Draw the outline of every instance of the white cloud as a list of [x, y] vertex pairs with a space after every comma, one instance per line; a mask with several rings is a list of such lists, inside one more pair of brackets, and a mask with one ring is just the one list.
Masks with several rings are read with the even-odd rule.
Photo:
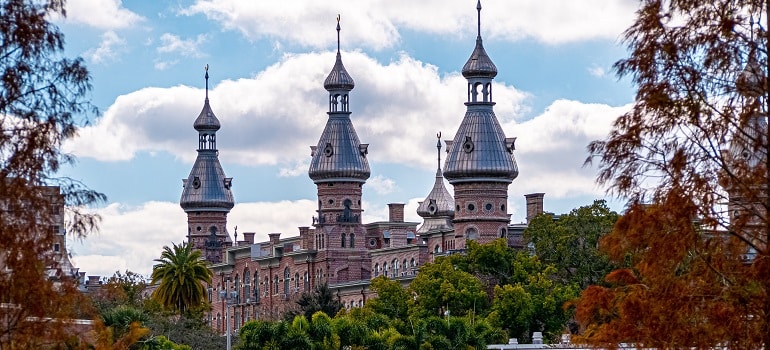
[[[309, 146], [317, 142], [327, 118], [327, 93], [323, 88], [323, 82], [334, 61], [334, 53], [327, 52], [290, 55], [261, 72], [255, 78], [222, 81], [209, 92], [212, 109], [223, 125], [217, 136], [222, 161], [248, 165], [279, 165], [283, 176], [300, 173], [300, 166], [309, 160]], [[429, 140], [441, 129], [449, 139], [465, 112], [465, 79], [457, 73], [439, 77], [437, 68], [405, 56], [384, 66], [358, 51], [342, 55], [346, 67], [356, 81], [356, 87], [351, 94], [352, 119], [362, 143], [371, 143], [369, 159], [384, 162], [406, 163], [433, 168], [433, 157], [427, 157], [420, 150], [433, 148]], [[190, 163], [194, 159], [197, 136], [191, 125], [202, 107], [204, 91], [199, 88], [177, 86], [169, 88], [146, 88], [118, 97], [95, 125], [81, 129], [80, 137], [66, 145], [66, 149], [81, 157], [89, 157], [105, 161], [129, 160], [138, 152], [166, 151]], [[508, 85], [495, 84], [496, 112], [501, 122], [509, 122], [520, 115], [525, 94]], [[216, 70], [211, 70], [212, 78], [216, 79]]]
[[110, 30], [102, 34], [101, 41], [98, 48], [90, 50], [85, 53], [91, 62], [98, 64], [115, 59], [118, 53], [126, 44], [125, 40], [118, 36], [115, 32]]
[[[186, 215], [178, 203], [164, 202], [148, 202], [136, 207], [125, 206], [119, 203], [112, 203], [103, 208], [94, 210], [103, 217], [99, 233], [90, 236], [83, 240], [69, 243], [75, 265], [90, 275], [112, 276], [115, 271], [123, 271], [127, 269], [147, 276], [151, 273], [153, 260], [159, 258], [163, 246], [186, 241]], [[282, 233], [282, 237], [298, 236], [298, 226], [310, 226], [315, 208], [315, 200], [299, 200], [295, 201], [244, 203], [236, 204], [228, 218], [230, 236], [234, 235], [234, 227], [238, 225], [239, 241], [242, 237], [243, 232], [256, 232], [255, 241], [263, 241], [268, 239], [267, 233], [278, 232]]]
[[373, 189], [377, 193], [381, 195], [392, 193], [397, 187], [395, 182], [391, 179], [385, 177], [381, 175], [377, 175], [367, 180], [367, 188]]
[[556, 100], [541, 115], [519, 124], [509, 123], [503, 126], [507, 134], [517, 136], [515, 156], [520, 170], [520, 175], [509, 188], [509, 198], [517, 199], [527, 193], [546, 192], [551, 198], [561, 198], [588, 195], [601, 197], [602, 191], [595, 183], [596, 170], [589, 167], [582, 167], [587, 156], [586, 147], [591, 141], [605, 138], [609, 131], [614, 120], [619, 116], [630, 109], [630, 105], [616, 107], [600, 104], [586, 104], [578, 101]]
[[605, 77], [607, 73], [607, 71], [604, 67], [598, 66], [592, 66], [587, 69], [590, 75], [600, 78]]
[[74, 23], [78, 23], [101, 29], [121, 29], [129, 27], [145, 19], [141, 16], [123, 7], [121, 0], [72, 0], [66, 2], [67, 20]]
[[160, 38], [161, 44], [157, 47], [157, 51], [161, 53], [176, 53], [186, 57], [203, 57], [206, 55], [200, 50], [200, 45], [207, 40], [207, 36], [203, 34], [198, 35], [195, 39], [183, 39], [176, 35], [169, 33], [163, 33]]
[[172, 60], [168, 61], [160, 60], [156, 60], [154, 63], [154, 68], [157, 70], [165, 70], [175, 65], [180, 61], [176, 60]]
[[[198, 0], [192, 5], [180, 12], [189, 15], [202, 14], [220, 23], [224, 29], [237, 30], [250, 39], [270, 37], [316, 48], [331, 47], [334, 43], [334, 21], [341, 8], [342, 24], [344, 31], [344, 45], [348, 47], [366, 46], [376, 49], [391, 47], [400, 40], [401, 31], [407, 30], [459, 37], [467, 37], [476, 34], [476, 11], [473, 2], [433, 0], [416, 1], [402, 0], [383, 0], [367, 1], [341, 0], [336, 7], [322, 2], [311, 2], [296, 0], [283, 1], [279, 7], [268, 2], [229, 0]], [[606, 39], [615, 40], [631, 22], [638, 3], [630, 0], [585, 0], [581, 1], [541, 0], [510, 1], [506, 0], [484, 0], [482, 15], [482, 29], [484, 37], [496, 37], [512, 41], [530, 38], [550, 44], [556, 44], [596, 39]]]

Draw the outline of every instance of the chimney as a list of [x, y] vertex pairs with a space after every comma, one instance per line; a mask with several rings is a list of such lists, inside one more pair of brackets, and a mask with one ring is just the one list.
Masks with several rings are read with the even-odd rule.
[[254, 244], [254, 240], [255, 232], [245, 232], [243, 233], [244, 239], [244, 241], [249, 244]]
[[279, 233], [270, 233], [268, 234], [270, 243], [274, 245], [278, 244], [280, 237], [281, 234]]
[[389, 222], [404, 222], [404, 208], [405, 204], [401, 203], [390, 203], [389, 205], [388, 203], [389, 209]]
[[525, 195], [526, 201], [526, 212], [527, 214], [526, 219], [528, 224], [534, 217], [544, 212], [543, 205], [543, 200], [545, 193], [534, 193]]

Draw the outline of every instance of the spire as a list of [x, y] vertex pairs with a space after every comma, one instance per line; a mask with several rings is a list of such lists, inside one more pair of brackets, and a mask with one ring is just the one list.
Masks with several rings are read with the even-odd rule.
[[480, 13], [482, 8], [479, 0], [477, 3], [477, 34], [476, 45], [470, 57], [463, 67], [462, 72], [463, 76], [467, 78], [477, 77], [480, 78], [493, 78], [497, 75], [497, 71], [496, 67], [487, 54], [483, 46], [481, 35], [481, 17]]
[[494, 113], [492, 95], [492, 82], [498, 71], [484, 49], [480, 32], [481, 24], [480, 17], [481, 5], [479, 0], [476, 7], [478, 16], [478, 21], [476, 45], [470, 57], [462, 69], [462, 74], [467, 80], [467, 108], [466, 113], [453, 141], [447, 144], [447, 157], [443, 174], [450, 183], [478, 180], [509, 183], [518, 176], [518, 169], [513, 154], [515, 139], [506, 137]]
[[208, 92], [208, 82], [209, 78], [208, 69], [208, 63], [205, 67], [205, 96], [204, 105], [202, 110], [197, 118], [194, 123], [194, 128], [200, 132], [205, 131], [209, 131], [214, 132], [218, 130], [221, 126], [219, 121], [213, 112], [211, 108], [209, 103]]
[[[336, 28], [337, 32], [337, 52], [335, 64], [325, 81], [324, 84], [325, 89], [331, 93], [344, 98], [342, 107], [343, 111], [347, 111], [347, 93], [353, 89], [355, 85], [354, 81], [347, 72], [342, 62], [340, 48], [340, 15], [338, 15]], [[331, 105], [332, 101], [330, 99], [330, 112], [337, 111], [336, 106], [337, 100], [333, 101], [334, 106]], [[344, 94], [339, 94], [344, 92]]]
[[324, 82], [324, 87], [329, 93], [329, 118], [318, 144], [310, 147], [312, 159], [309, 171], [309, 175], [316, 183], [338, 181], [364, 182], [371, 174], [366, 156], [368, 152], [368, 144], [361, 144], [350, 119], [349, 100], [349, 93], [354, 87], [354, 82], [346, 70], [341, 59], [339, 35], [340, 31], [340, 15], [337, 19], [337, 40], [338, 49], [334, 66]]
[[[450, 219], [454, 214], [454, 199], [444, 185], [444, 181], [441, 169], [441, 131], [437, 135], [438, 167], [435, 180], [434, 185], [427, 197], [418, 205], [417, 212], [421, 217], [437, 217], [442, 216]], [[435, 228], [436, 222], [421, 228], [421, 232], [430, 228]], [[446, 222], [441, 222], [442, 226], [446, 226]]]
[[208, 96], [208, 64], [205, 69], [205, 76], [206, 96], [203, 108], [194, 123], [194, 127], [198, 132], [198, 155], [188, 178], [183, 180], [183, 191], [180, 204], [185, 211], [223, 211], [227, 212], [235, 205], [231, 189], [232, 178], [226, 178], [218, 159], [218, 153], [216, 145], [216, 131], [220, 129], [220, 123], [210, 107]]

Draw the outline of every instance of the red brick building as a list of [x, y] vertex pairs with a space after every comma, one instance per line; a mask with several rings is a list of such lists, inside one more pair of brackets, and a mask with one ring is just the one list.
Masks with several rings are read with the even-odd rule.
[[[323, 85], [329, 93], [328, 119], [317, 144], [311, 147], [311, 161], [308, 174], [317, 187], [317, 208], [312, 227], [299, 227], [299, 235], [282, 238], [280, 233], [270, 233], [268, 241], [254, 242], [255, 232], [244, 232], [242, 241], [232, 242], [226, 228], [226, 216], [234, 204], [230, 187], [231, 179], [224, 176], [215, 146], [215, 133], [220, 126], [209, 105], [208, 96], [194, 126], [199, 133], [198, 159], [185, 182], [180, 206], [188, 213], [189, 241], [204, 253], [216, 277], [208, 288], [213, 309], [209, 316], [211, 326], [221, 332], [226, 332], [228, 315], [232, 331], [237, 329], [245, 322], [256, 319], [276, 319], [293, 306], [301, 294], [318, 284], [327, 283], [346, 308], [362, 306], [373, 295], [368, 286], [371, 279], [381, 275], [407, 283], [413, 279], [420, 267], [437, 256], [463, 251], [467, 240], [487, 242], [504, 236], [512, 246], [521, 246], [521, 233], [526, 225], [509, 225], [507, 187], [519, 173], [513, 154], [515, 138], [506, 138], [494, 114], [491, 81], [498, 72], [484, 50], [479, 30], [475, 49], [462, 71], [468, 82], [467, 111], [452, 141], [447, 141], [447, 158], [442, 172], [440, 134], [438, 145], [438, 165], [435, 184], [417, 210], [424, 222], [405, 222], [403, 203], [390, 203], [388, 221], [362, 223], [362, 200], [364, 186], [370, 175], [368, 160], [368, 144], [361, 143], [353, 126], [349, 104], [349, 93], [356, 85], [344, 66], [339, 49], [339, 27], [338, 23], [338, 50], [335, 63]], [[542, 193], [527, 196], [528, 218], [542, 210]], [[449, 193], [444, 182], [445, 178], [454, 186], [454, 197]], [[221, 291], [228, 291], [229, 300], [220, 296]]]

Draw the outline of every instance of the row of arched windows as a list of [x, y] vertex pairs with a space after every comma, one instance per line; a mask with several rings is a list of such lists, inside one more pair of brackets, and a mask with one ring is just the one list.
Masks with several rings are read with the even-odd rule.
[[413, 258], [411, 258], [408, 263], [406, 258], [401, 261], [397, 259], [393, 259], [389, 264], [387, 261], [382, 263], [375, 263], [374, 267], [374, 271], [375, 277], [381, 275], [391, 278], [412, 275], [416, 274], [417, 261]]

